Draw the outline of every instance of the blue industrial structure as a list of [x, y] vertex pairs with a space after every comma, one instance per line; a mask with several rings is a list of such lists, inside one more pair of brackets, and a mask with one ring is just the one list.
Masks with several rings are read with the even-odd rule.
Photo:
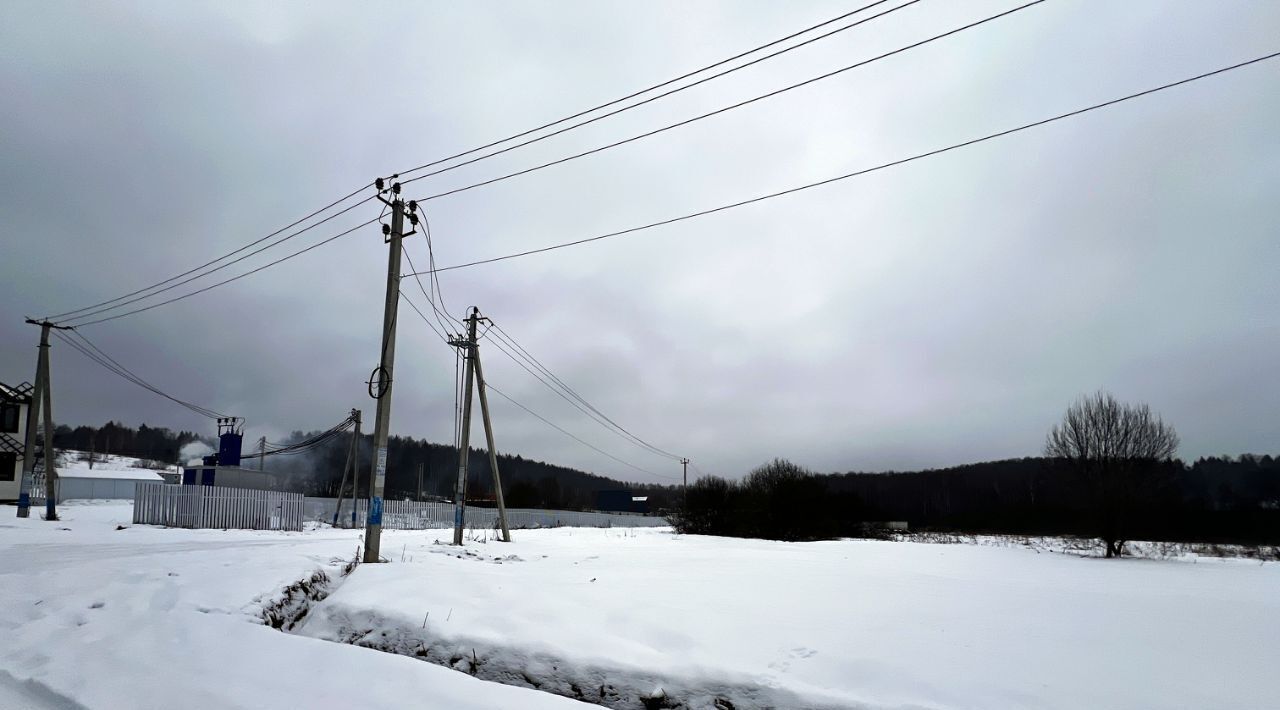
[[216, 464], [223, 466], [240, 466], [243, 434], [243, 419], [236, 417], [218, 419], [219, 447]]
[[648, 500], [647, 496], [635, 496], [631, 490], [604, 490], [596, 492], [596, 511], [623, 512], [645, 514], [649, 512]]
[[236, 417], [218, 418], [219, 445], [217, 453], [202, 457], [202, 465], [185, 467], [181, 477], [181, 485], [225, 486], [261, 490], [279, 490], [282, 483], [278, 476], [266, 471], [245, 469], [240, 466], [242, 459], [243, 419]]

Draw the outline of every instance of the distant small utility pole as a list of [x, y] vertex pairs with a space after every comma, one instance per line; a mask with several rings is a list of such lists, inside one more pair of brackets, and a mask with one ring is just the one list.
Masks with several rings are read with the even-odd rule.
[[40, 412], [43, 408], [43, 446], [42, 453], [44, 464], [46, 504], [46, 521], [58, 521], [56, 510], [56, 454], [53, 443], [54, 426], [52, 413], [49, 350], [49, 333], [51, 329], [70, 330], [69, 326], [59, 326], [47, 321], [38, 321], [27, 319], [28, 324], [41, 326], [41, 332], [35, 385], [31, 395], [31, 403], [28, 409], [27, 424], [24, 441], [22, 478], [20, 485], [17, 517], [24, 518], [29, 517], [30, 495], [34, 480], [35, 452], [37, 428], [41, 418]]
[[360, 428], [361, 414], [360, 410], [352, 409], [350, 416], [354, 422], [354, 428], [342, 477], [339, 488], [336, 506], [332, 521], [332, 527], [337, 527], [347, 481], [349, 473], [352, 478], [352, 526], [354, 527], [356, 516], [355, 510], [357, 499], [356, 488], [358, 484], [358, 443], [360, 436]]
[[[389, 254], [382, 335], [379, 365], [373, 372], [369, 381], [369, 393], [377, 402], [373, 447], [372, 482], [366, 526], [363, 562], [379, 562], [380, 541], [387, 462], [388, 444], [398, 305], [400, 295], [403, 225], [406, 212], [404, 200], [400, 197], [401, 185], [397, 181], [385, 190], [383, 178], [375, 181], [378, 199], [391, 209], [391, 224], [383, 226], [384, 239], [389, 246]], [[409, 206], [410, 220], [416, 225], [416, 202], [410, 201]], [[391, 200], [385, 199], [384, 194], [390, 194]]]
[[454, 544], [461, 545], [465, 523], [465, 508], [473, 384], [478, 384], [479, 395], [495, 492], [499, 520], [504, 542], [510, 542], [510, 533], [506, 517], [505, 504], [498, 464], [492, 424], [490, 416], [476, 332], [478, 322], [489, 320], [480, 316], [478, 308], [474, 308], [466, 320], [468, 326], [467, 337], [451, 339], [449, 343], [464, 350], [466, 359], [462, 430], [458, 477], [455, 489], [455, 511]]
[[262, 471], [265, 469], [265, 457], [266, 441], [265, 436], [261, 436], [259, 442], [260, 455], [259, 460], [259, 470]]
[[425, 464], [423, 461], [418, 463], [417, 490], [416, 501], [421, 502], [423, 495], [423, 484]]
[[689, 458], [681, 458], [680, 460], [683, 470], [683, 483], [682, 492], [685, 505], [687, 505], [687, 471], [689, 462]]

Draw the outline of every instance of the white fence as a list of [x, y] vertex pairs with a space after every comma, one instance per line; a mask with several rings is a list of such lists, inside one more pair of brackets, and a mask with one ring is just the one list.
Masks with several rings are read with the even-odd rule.
[[[509, 528], [592, 527], [661, 527], [670, 524], [663, 518], [633, 514], [527, 509], [507, 509], [507, 516]], [[396, 501], [383, 501], [383, 529], [418, 529], [451, 528], [454, 522], [454, 507], [452, 503]], [[305, 498], [305, 520], [329, 524], [333, 522], [337, 498]], [[498, 526], [497, 509], [468, 506], [465, 511], [466, 527], [473, 529], [492, 529]], [[337, 525], [345, 527], [352, 524], [352, 502], [348, 499], [343, 501]], [[355, 524], [358, 528], [366, 523], [367, 500], [358, 500], [356, 506]]]
[[177, 485], [160, 483], [138, 482], [135, 487], [133, 521], [137, 524], [152, 524], [186, 528], [225, 528], [298, 531], [302, 529], [304, 501], [302, 494], [198, 485]]

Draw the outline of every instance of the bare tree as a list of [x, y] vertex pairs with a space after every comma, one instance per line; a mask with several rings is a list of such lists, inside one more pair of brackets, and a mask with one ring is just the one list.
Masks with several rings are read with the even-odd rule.
[[1047, 437], [1045, 455], [1075, 469], [1085, 485], [1089, 503], [1098, 525], [1097, 534], [1106, 543], [1106, 557], [1120, 556], [1128, 533], [1129, 522], [1135, 511], [1155, 499], [1167, 481], [1169, 463], [1177, 451], [1179, 440], [1177, 433], [1145, 404], [1132, 405], [1118, 402], [1110, 393], [1100, 392], [1082, 397], [1069, 407], [1061, 423], [1053, 426]]

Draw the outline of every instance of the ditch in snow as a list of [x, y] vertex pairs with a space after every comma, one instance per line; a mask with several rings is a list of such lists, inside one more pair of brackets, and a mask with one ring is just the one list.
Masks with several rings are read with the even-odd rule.
[[467, 673], [481, 680], [534, 689], [619, 710], [751, 710], [771, 708], [806, 708], [814, 710], [836, 710], [839, 706], [809, 702], [789, 691], [749, 682], [724, 682], [713, 679], [665, 677], [636, 668], [575, 665], [548, 653], [516, 647], [505, 647], [486, 640], [444, 639], [433, 634], [429, 618], [418, 628], [391, 620], [371, 609], [351, 611], [324, 602], [358, 566], [354, 560], [326, 571], [321, 569], [285, 588], [276, 600], [263, 606], [262, 622], [284, 632], [410, 657]]

